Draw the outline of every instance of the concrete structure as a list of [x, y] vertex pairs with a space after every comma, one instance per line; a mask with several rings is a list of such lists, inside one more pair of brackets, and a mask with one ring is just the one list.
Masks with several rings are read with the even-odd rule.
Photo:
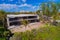
[[35, 14], [20, 14], [18, 15], [10, 14], [8, 15], [7, 16], [7, 21], [8, 29], [16, 27], [22, 25], [21, 23], [22, 19], [28, 20], [30, 22], [28, 23], [37, 22], [39, 21], [39, 16]]

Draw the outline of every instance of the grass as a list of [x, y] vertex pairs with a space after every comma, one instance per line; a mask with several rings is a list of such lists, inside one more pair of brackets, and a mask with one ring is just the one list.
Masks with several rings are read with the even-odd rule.
[[32, 31], [28, 31], [20, 33], [16, 33], [12, 36], [14, 37], [10, 39], [19, 40], [60, 40], [60, 27], [51, 25], [46, 24], [45, 26], [44, 24], [45, 27], [37, 29], [33, 29]]
[[[44, 27], [37, 29], [33, 29], [32, 31], [20, 32], [21, 33], [17, 32], [19, 33], [14, 33], [13, 38], [12, 36], [11, 40], [60, 40], [60, 26], [56, 26], [48, 24], [45, 24]], [[4, 29], [3, 27], [0, 27], [0, 33], [3, 33]], [[5, 37], [1, 37], [0, 40], [6, 40], [6, 38]]]
[[41, 28], [40, 31], [40, 36], [41, 36], [43, 40], [60, 40], [60, 27], [43, 27], [45, 28]]
[[3, 37], [5, 30], [4, 28], [1, 24], [0, 27], [0, 40], [6, 40], [6, 37], [4, 35]]
[[[4, 29], [1, 24], [0, 27], [0, 35], [2, 34], [3, 36]], [[5, 40], [5, 38], [0, 36], [0, 39], [1, 40]]]
[[2, 38], [0, 38], [0, 40], [6, 40], [4, 37]]

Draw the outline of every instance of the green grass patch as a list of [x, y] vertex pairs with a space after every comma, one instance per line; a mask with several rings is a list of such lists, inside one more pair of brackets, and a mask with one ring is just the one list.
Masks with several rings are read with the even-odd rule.
[[28, 31], [20, 33], [15, 33], [11, 39], [18, 40], [16, 39], [23, 40], [60, 40], [60, 27], [51, 25], [50, 24], [46, 24], [48, 25], [45, 25], [45, 27], [37, 29], [33, 29], [32, 31]]
[[4, 38], [0, 38], [0, 40], [6, 40], [6, 38], [2, 37]]

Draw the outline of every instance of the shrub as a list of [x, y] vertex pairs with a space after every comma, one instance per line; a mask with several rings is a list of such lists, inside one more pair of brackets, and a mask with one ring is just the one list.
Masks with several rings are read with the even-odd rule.
[[36, 30], [36, 29], [31, 30], [33, 31], [28, 31], [19, 33], [15, 33], [11, 39], [12, 40], [60, 40], [60, 27], [56, 27], [52, 25], [50, 26], [44, 25], [47, 26], [47, 27], [40, 28]]

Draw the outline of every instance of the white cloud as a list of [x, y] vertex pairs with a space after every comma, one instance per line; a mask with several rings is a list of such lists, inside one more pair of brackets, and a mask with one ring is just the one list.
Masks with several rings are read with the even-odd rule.
[[22, 10], [19, 12], [30, 12], [28, 11]]
[[17, 5], [15, 4], [0, 4], [0, 8], [9, 9], [17, 7]]
[[23, 6], [29, 7], [34, 9], [34, 8], [38, 6], [34, 6], [30, 4], [25, 4], [27, 3], [19, 5], [19, 7], [25, 7]]
[[36, 8], [38, 6], [34, 6], [30, 4], [25, 4], [27, 3], [19, 5], [13, 4], [7, 4], [3, 3], [5, 4], [0, 4], [0, 9], [9, 10], [17, 10], [15, 11], [20, 10], [24, 12], [26, 11], [19, 9], [20, 7], [24, 8], [22, 7], [28, 7], [32, 9], [32, 10]]
[[31, 7], [33, 5], [29, 5], [25, 3], [26, 4], [22, 4], [18, 6], [21, 7], [27, 6], [25, 7]]
[[35, 9], [33, 8], [37, 7], [29, 4], [24, 3], [26, 4], [17, 5], [15, 4], [0, 4], [0, 7], [9, 9], [19, 7], [29, 7]]
[[33, 9], [37, 7], [38, 6], [32, 6]]
[[26, 0], [21, 0], [24, 2], [26, 2]]

